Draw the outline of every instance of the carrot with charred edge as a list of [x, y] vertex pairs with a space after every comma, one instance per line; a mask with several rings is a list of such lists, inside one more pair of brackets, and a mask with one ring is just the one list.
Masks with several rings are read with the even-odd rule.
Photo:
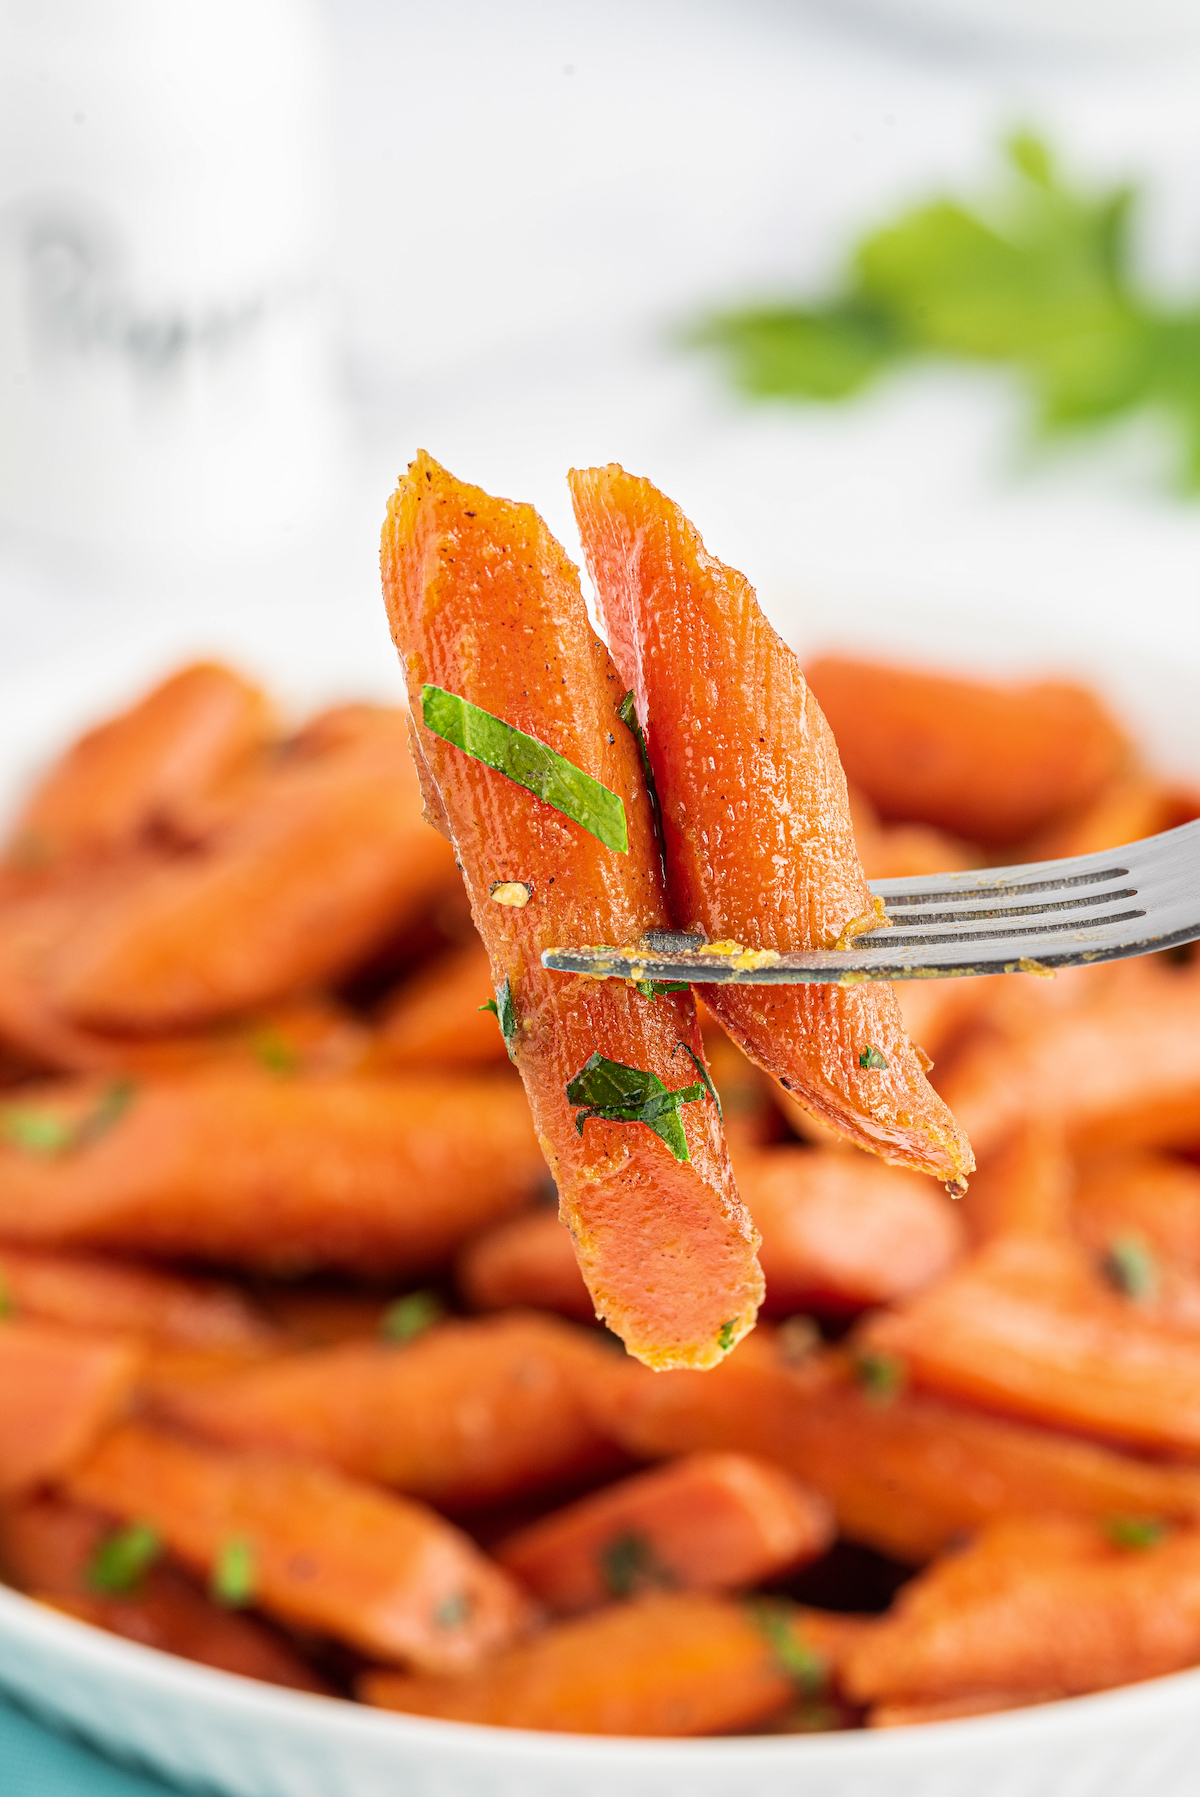
[[765, 1461], [739, 1454], [699, 1453], [627, 1479], [584, 1498], [498, 1543], [492, 1553], [555, 1614], [572, 1614], [658, 1587], [720, 1592], [747, 1589], [819, 1556], [833, 1540], [833, 1518], [825, 1500]]
[[[1195, 1452], [1200, 1446], [1200, 1346], [1194, 1330], [1184, 1331], [1139, 1311], [1132, 1277], [1124, 1293], [1107, 1285], [1083, 1252], [1067, 1242], [1014, 1237], [995, 1241], [940, 1284], [908, 1301], [900, 1310], [870, 1318], [859, 1336], [863, 1352], [896, 1357], [918, 1385], [987, 1407], [1146, 1448]], [[1114, 1279], [1133, 1272], [1116, 1266]]]
[[[547, 973], [540, 953], [558, 941], [628, 941], [668, 922], [653, 816], [634, 737], [618, 715], [624, 687], [587, 619], [576, 571], [533, 511], [464, 485], [422, 454], [391, 500], [382, 543], [384, 591], [413, 706], [414, 744], [432, 806], [451, 832], [478, 926], [491, 958], [499, 1020], [522, 1078], [595, 1307], [638, 1357], [655, 1366], [714, 1366], [752, 1325], [762, 1289], [753, 1227], [737, 1197], [715, 1105], [701, 1081], [703, 1048], [690, 993], [654, 994]], [[621, 808], [628, 847], [623, 853], [495, 767], [497, 745], [511, 738], [520, 757], [560, 780], [590, 782]], [[456, 745], [470, 726], [490, 762]], [[429, 692], [442, 693], [435, 731], [425, 708]]]
[[[661, 803], [670, 901], [677, 925], [757, 950], [835, 947], [881, 921], [857, 856], [844, 777], [830, 732], [792, 654], [763, 617], [747, 580], [712, 557], [680, 510], [650, 484], [612, 464], [569, 476], [577, 518], [616, 660], [635, 698]], [[934, 1175], [961, 1192], [973, 1164], [969, 1143], [923, 1074], [890, 987], [805, 985], [705, 988], [705, 1001], [748, 1054], [827, 1122], [882, 1157]]]
[[975, 1693], [1080, 1694], [1178, 1671], [1200, 1659], [1200, 1530], [1182, 1529], [1124, 1545], [1120, 1536], [1076, 1520], [1048, 1517], [1013, 1520], [992, 1526], [975, 1544], [928, 1569], [901, 1592], [892, 1611], [865, 1631], [847, 1650], [842, 1674], [848, 1692], [860, 1702], [941, 1702]]
[[1089, 803], [1122, 766], [1129, 752], [1123, 736], [1094, 693], [1065, 682], [1004, 686], [862, 661], [825, 657], [809, 664], [809, 682], [833, 730], [848, 777], [865, 791], [885, 819], [929, 823], [991, 846], [1015, 843], [1075, 807]]
[[544, 1169], [522, 1094], [514, 1082], [447, 1076], [283, 1078], [251, 1069], [208, 1072], [138, 1086], [120, 1116], [86, 1142], [54, 1153], [37, 1151], [26, 1126], [80, 1108], [93, 1114], [102, 1088], [80, 1081], [23, 1089], [20, 1102], [0, 1107], [8, 1141], [0, 1146], [0, 1240], [41, 1246], [125, 1249], [292, 1272], [318, 1265], [378, 1275], [425, 1270], [446, 1261], [476, 1228], [518, 1210], [532, 1195]]
[[425, 967], [402, 985], [384, 1008], [372, 1047], [371, 1065], [424, 1068], [430, 1065], [468, 1066], [507, 1061], [505, 1042], [494, 1013], [494, 994], [488, 952], [476, 939]]
[[528, 1603], [505, 1573], [487, 1561], [464, 1535], [424, 1506], [312, 1465], [261, 1454], [235, 1454], [191, 1443], [132, 1422], [113, 1431], [65, 1483], [74, 1500], [156, 1528], [166, 1544], [184, 1563], [219, 1585], [228, 1579], [232, 1543], [238, 1555], [237, 1591], [228, 1600], [252, 1603], [284, 1622], [330, 1634], [377, 1658], [439, 1672], [462, 1672], [512, 1641], [526, 1624]]
[[266, 742], [272, 717], [265, 696], [225, 666], [200, 663], [180, 669], [127, 710], [81, 736], [41, 779], [18, 818], [7, 853], [8, 862], [35, 872], [68, 855], [128, 849], [153, 831], [187, 826], [189, 809], [244, 766]]
[[594, 1305], [579, 1270], [570, 1235], [551, 1209], [538, 1209], [497, 1225], [473, 1237], [462, 1250], [456, 1264], [456, 1285], [470, 1308], [484, 1311], [529, 1305], [590, 1323], [594, 1316]]
[[410, 1678], [382, 1672], [364, 1674], [358, 1689], [364, 1701], [398, 1711], [500, 1726], [586, 1734], [641, 1736], [714, 1735], [746, 1728], [780, 1710], [796, 1691], [798, 1671], [806, 1671], [811, 1691], [824, 1683], [824, 1664], [806, 1644], [788, 1606], [780, 1605], [764, 1627], [750, 1606], [696, 1593], [650, 1595], [550, 1629], [527, 1645], [502, 1654], [471, 1676], [453, 1679]]
[[760, 1257], [766, 1282], [766, 1305], [776, 1315], [813, 1305], [845, 1311], [886, 1302], [918, 1290], [946, 1272], [963, 1251], [966, 1233], [959, 1211], [927, 1180], [854, 1153], [781, 1146], [737, 1157], [739, 1187], [763, 1239]]
[[1200, 1471], [1156, 1465], [1090, 1442], [974, 1410], [908, 1389], [890, 1374], [897, 1366], [881, 1358], [863, 1364], [842, 1353], [815, 1355], [801, 1366], [788, 1367], [772, 1330], [764, 1324], [728, 1364], [704, 1379], [684, 1371], [653, 1379], [628, 1363], [614, 1363], [592, 1394], [599, 1422], [634, 1455], [653, 1458], [698, 1450], [724, 1449], [759, 1454], [823, 1493], [834, 1505], [842, 1534], [904, 1561], [919, 1563], [995, 1517], [1047, 1510], [1099, 1518], [1121, 1513], [1200, 1519]]
[[266, 1349], [279, 1339], [266, 1320], [235, 1287], [96, 1258], [48, 1254], [0, 1243], [0, 1290], [12, 1313], [58, 1323], [68, 1327], [128, 1333], [157, 1343], [199, 1348]]
[[612, 1353], [586, 1334], [550, 1317], [516, 1315], [441, 1324], [406, 1346], [361, 1341], [283, 1357], [192, 1388], [159, 1389], [158, 1410], [185, 1427], [227, 1444], [301, 1454], [455, 1509], [491, 1502], [523, 1491], [578, 1482], [618, 1468], [621, 1458], [591, 1419], [585, 1396], [589, 1383], [601, 1377]]
[[43, 1322], [9, 1319], [0, 1324], [0, 1495], [18, 1493], [61, 1474], [91, 1448], [93, 1441], [130, 1398], [139, 1364], [139, 1353], [118, 1338], [65, 1330]]

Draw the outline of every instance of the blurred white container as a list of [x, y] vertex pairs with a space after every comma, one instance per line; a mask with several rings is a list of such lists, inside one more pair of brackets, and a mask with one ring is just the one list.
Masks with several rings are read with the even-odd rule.
[[284, 543], [326, 512], [341, 459], [330, 375], [324, 275], [330, 172], [323, 44], [315, 0], [0, 0], [0, 525], [18, 533], [123, 550], [166, 549], [216, 558]]

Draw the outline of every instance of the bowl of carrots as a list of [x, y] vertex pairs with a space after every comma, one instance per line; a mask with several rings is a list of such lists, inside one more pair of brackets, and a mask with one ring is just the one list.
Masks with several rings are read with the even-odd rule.
[[239, 1797], [505, 1792], [890, 1793], [1188, 1790], [1200, 1731], [1200, 968], [1188, 951], [1060, 973], [858, 987], [651, 990], [551, 973], [539, 958], [551, 941], [628, 943], [642, 930], [696, 926], [755, 955], [872, 926], [869, 880], [1115, 848], [1200, 814], [1200, 787], [1138, 752], [1139, 723], [1161, 728], [1162, 689], [1109, 697], [1056, 671], [1001, 679], [843, 647], [795, 658], [676, 507], [615, 467], [572, 477], [582, 535], [612, 651], [593, 636], [572, 566], [531, 508], [492, 499], [422, 457], [401, 483], [384, 532], [385, 590], [411, 707], [345, 702], [289, 719], [256, 681], [220, 661], [187, 664], [93, 720], [30, 781], [7, 826], [0, 885], [0, 1686], [19, 1703], [162, 1775]]

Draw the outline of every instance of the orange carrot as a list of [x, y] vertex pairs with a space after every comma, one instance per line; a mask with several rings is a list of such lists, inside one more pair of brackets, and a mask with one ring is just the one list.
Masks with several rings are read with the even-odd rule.
[[505, 1573], [488, 1562], [465, 1536], [425, 1507], [321, 1468], [268, 1455], [236, 1454], [196, 1445], [138, 1424], [126, 1424], [111, 1432], [66, 1482], [67, 1495], [84, 1504], [154, 1526], [172, 1552], [234, 1601], [251, 1602], [284, 1622], [335, 1636], [374, 1657], [431, 1671], [464, 1671], [513, 1639], [527, 1620], [527, 1603]]
[[471, 1309], [486, 1311], [528, 1305], [589, 1323], [594, 1317], [594, 1305], [578, 1267], [570, 1235], [552, 1210], [539, 1208], [499, 1224], [473, 1237], [460, 1253], [456, 1266], [457, 1287]]
[[39, 869], [71, 853], [126, 849], [150, 834], [186, 827], [188, 810], [238, 769], [264, 744], [271, 719], [265, 696], [232, 671], [217, 664], [198, 663], [179, 670], [126, 711], [86, 733], [47, 771], [19, 815], [7, 853], [10, 862]]
[[912, 1299], [896, 1312], [871, 1318], [860, 1335], [864, 1351], [899, 1357], [918, 1385], [1000, 1410], [1143, 1447], [1195, 1452], [1200, 1446], [1200, 1344], [1193, 1333], [1173, 1328], [1141, 1312], [1135, 1298], [1107, 1287], [1084, 1254], [1066, 1242], [1013, 1237], [993, 1242], [946, 1280]]
[[485, 1007], [495, 998], [487, 949], [476, 939], [436, 960], [404, 983], [384, 1008], [373, 1044], [372, 1064], [423, 1069], [431, 1065], [466, 1067], [507, 1061], [505, 1044], [495, 1016]]
[[[613, 465], [570, 474], [577, 519], [615, 655], [642, 722], [661, 805], [670, 901], [677, 925], [760, 949], [833, 947], [880, 922], [856, 852], [843, 774], [831, 734], [792, 654], [767, 623], [745, 578], [712, 558], [681, 511], [651, 485]], [[705, 1001], [748, 1054], [823, 1118], [866, 1148], [963, 1188], [973, 1163], [969, 1143], [927, 1081], [906, 1036], [894, 994], [884, 985], [706, 987]]]
[[1036, 1116], [1018, 1126], [1011, 1138], [986, 1160], [972, 1183], [969, 1200], [962, 1208], [964, 1221], [974, 1244], [1010, 1235], [1061, 1238], [1069, 1231], [1074, 1170], [1057, 1123]]
[[612, 1445], [591, 1420], [586, 1401], [588, 1384], [603, 1375], [612, 1353], [581, 1331], [549, 1317], [515, 1315], [441, 1324], [407, 1346], [361, 1341], [275, 1360], [159, 1399], [164, 1415], [217, 1441], [305, 1455], [455, 1509], [488, 1503], [517, 1493], [579, 1481], [620, 1464]]
[[902, 1590], [893, 1609], [848, 1648], [842, 1673], [849, 1693], [860, 1702], [940, 1702], [974, 1693], [1078, 1694], [1176, 1671], [1200, 1660], [1200, 1529], [1182, 1529], [1155, 1539], [1152, 1532], [1127, 1546], [1097, 1525], [1063, 1518], [1015, 1519], [994, 1525], [975, 1544], [933, 1566]]
[[138, 1367], [138, 1353], [118, 1338], [67, 1331], [41, 1321], [0, 1320], [0, 1496], [20, 1492], [59, 1475], [89, 1450], [94, 1439], [129, 1399]]
[[407, 761], [404, 714], [361, 705], [319, 718], [228, 810], [191, 854], [136, 868], [47, 959], [41, 974], [50, 1004], [70, 1018], [93, 1027], [145, 1031], [184, 1028], [278, 999], [322, 980], [339, 978], [387, 940], [411, 929], [455, 875], [450, 851], [423, 822], [418, 784]]
[[886, 1702], [871, 1707], [866, 1716], [866, 1726], [873, 1728], [911, 1726], [933, 1722], [950, 1721], [1030, 1707], [1061, 1699], [1067, 1694], [1058, 1690], [1047, 1689], [1042, 1691], [1010, 1690], [975, 1692], [947, 1698], [910, 1702]]
[[104, 1092], [82, 1081], [27, 1090], [7, 1107], [9, 1145], [0, 1147], [0, 1240], [58, 1247], [107, 1247], [291, 1271], [326, 1265], [379, 1275], [420, 1270], [444, 1262], [475, 1229], [521, 1207], [544, 1172], [524, 1101], [514, 1082], [446, 1077], [281, 1078], [260, 1070], [203, 1072], [137, 1087], [120, 1115], [86, 1141], [57, 1153], [36, 1153], [12, 1119], [96, 1115]]
[[1086, 1245], [1100, 1255], [1106, 1254], [1116, 1240], [1133, 1235], [1143, 1238], [1153, 1252], [1194, 1274], [1200, 1273], [1200, 1170], [1194, 1164], [1160, 1154], [1133, 1151], [1090, 1158], [1081, 1163], [1070, 1215], [1075, 1232]]
[[626, 1479], [554, 1513], [498, 1543], [493, 1553], [551, 1612], [567, 1615], [658, 1587], [720, 1592], [747, 1589], [819, 1556], [833, 1539], [832, 1515], [824, 1500], [766, 1461], [735, 1453], [698, 1453]]
[[921, 1288], [949, 1269], [964, 1247], [964, 1226], [958, 1212], [930, 1182], [858, 1154], [779, 1146], [737, 1158], [737, 1172], [741, 1191], [763, 1239], [761, 1253], [769, 1308], [778, 1315], [813, 1305], [845, 1310], [888, 1301]]
[[500, 1726], [573, 1733], [636, 1736], [707, 1735], [746, 1729], [784, 1707], [797, 1686], [787, 1664], [811, 1670], [811, 1684], [820, 1685], [823, 1669], [784, 1608], [772, 1613], [766, 1627], [749, 1606], [696, 1592], [647, 1596], [550, 1629], [529, 1644], [498, 1656], [475, 1674], [453, 1679], [413, 1678], [382, 1672], [364, 1674], [358, 1689], [366, 1702], [399, 1711]]
[[1096, 697], [1084, 688], [1060, 683], [1001, 686], [890, 666], [829, 656], [810, 663], [809, 681], [833, 731], [848, 777], [863, 789], [885, 819], [928, 823], [991, 846], [1016, 842], [1070, 809], [1090, 802], [1121, 766], [1128, 752], [1124, 737]]
[[234, 1287], [95, 1258], [48, 1254], [0, 1244], [0, 1292], [14, 1314], [39, 1318], [70, 1327], [128, 1333], [154, 1342], [201, 1348], [266, 1349], [276, 1337], [266, 1321]]
[[[487, 951], [511, 1046], [596, 1308], [636, 1355], [654, 1365], [714, 1365], [752, 1325], [762, 1289], [753, 1228], [737, 1198], [716, 1107], [701, 1080], [703, 1047], [690, 993], [647, 995], [615, 983], [568, 978], [542, 969], [540, 953], [556, 943], [633, 940], [668, 922], [658, 845], [635, 737], [618, 716], [624, 687], [588, 621], [576, 571], [531, 508], [501, 501], [460, 482], [424, 455], [414, 462], [390, 503], [382, 544], [385, 595], [413, 706], [414, 742], [433, 806], [441, 806]], [[601, 826], [617, 847], [428, 727], [422, 694], [427, 682], [542, 744], [608, 793], [606, 803], [628, 837], [622, 850], [616, 823]], [[640, 1116], [646, 1105], [603, 1102], [614, 1077], [659, 1096], [687, 1093], [666, 1113]]]

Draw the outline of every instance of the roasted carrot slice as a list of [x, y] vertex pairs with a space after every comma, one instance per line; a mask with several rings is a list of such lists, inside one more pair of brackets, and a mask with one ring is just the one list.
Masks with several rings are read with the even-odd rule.
[[798, 1686], [788, 1662], [817, 1689], [822, 1681], [822, 1665], [783, 1606], [764, 1623], [748, 1605], [697, 1593], [655, 1594], [552, 1628], [528, 1644], [498, 1656], [475, 1674], [455, 1679], [410, 1678], [383, 1672], [365, 1674], [358, 1689], [366, 1702], [399, 1711], [500, 1726], [586, 1734], [641, 1736], [707, 1735], [745, 1729], [783, 1708]]
[[231, 670], [217, 664], [198, 663], [179, 670], [124, 712], [86, 733], [45, 774], [20, 813], [7, 852], [8, 861], [36, 870], [70, 855], [127, 849], [149, 834], [186, 828], [188, 812], [264, 746], [272, 718], [264, 695]]
[[889, 1301], [916, 1291], [947, 1271], [965, 1247], [965, 1228], [957, 1209], [930, 1182], [856, 1153], [782, 1146], [737, 1157], [737, 1174], [742, 1195], [762, 1235], [761, 1260], [769, 1309], [778, 1315], [811, 1306], [846, 1310]]
[[128, 876], [47, 959], [41, 974], [49, 1004], [79, 1023], [112, 1030], [155, 1031], [184, 1028], [273, 1001], [324, 980], [340, 978], [387, 940], [410, 930], [455, 877], [449, 848], [423, 821], [418, 784], [407, 759], [405, 714], [362, 705], [320, 717], [218, 818], [210, 834], [189, 854], [130, 869]]
[[464, 1067], [506, 1062], [505, 1042], [489, 1005], [495, 1002], [488, 952], [477, 938], [433, 962], [402, 985], [384, 1008], [373, 1043], [372, 1064], [423, 1069], [433, 1065]]
[[0, 1293], [10, 1312], [74, 1327], [132, 1334], [153, 1342], [200, 1348], [266, 1349], [277, 1337], [266, 1321], [234, 1287], [92, 1257], [47, 1254], [0, 1243]]
[[[500, 1015], [595, 1305], [634, 1354], [655, 1366], [714, 1366], [752, 1324], [762, 1289], [753, 1228], [736, 1195], [716, 1105], [706, 1093], [694, 999], [687, 993], [654, 994], [545, 972], [539, 955], [556, 942], [627, 941], [668, 923], [658, 846], [635, 738], [618, 715], [624, 687], [588, 622], [576, 571], [531, 508], [497, 500], [458, 481], [422, 454], [393, 495], [383, 533], [384, 591], [413, 706], [415, 748], [454, 841], [478, 928], [490, 955]], [[423, 691], [428, 685], [502, 722], [473, 727], [521, 732], [534, 758], [587, 795], [602, 836], [428, 726]]]
[[118, 1338], [65, 1330], [45, 1322], [8, 1319], [0, 1322], [0, 1496], [20, 1492], [59, 1475], [84, 1455], [130, 1397], [139, 1365], [138, 1352]]
[[1080, 1694], [1176, 1671], [1200, 1660], [1200, 1532], [1193, 1528], [1155, 1535], [1151, 1529], [1126, 1546], [1121, 1533], [1071, 1519], [1047, 1517], [1006, 1521], [992, 1526], [974, 1545], [934, 1565], [902, 1590], [892, 1611], [869, 1628], [847, 1650], [842, 1674], [848, 1691], [860, 1702], [940, 1702], [974, 1693]]
[[459, 1510], [526, 1491], [575, 1483], [621, 1464], [612, 1445], [591, 1420], [586, 1388], [605, 1371], [612, 1352], [578, 1330], [549, 1317], [512, 1315], [439, 1325], [406, 1346], [364, 1341], [286, 1357], [159, 1398], [161, 1410], [190, 1429], [226, 1443], [299, 1453]]
[[893, 1313], [872, 1318], [861, 1333], [864, 1351], [897, 1357], [921, 1386], [992, 1408], [1142, 1447], [1194, 1452], [1200, 1445], [1200, 1344], [1194, 1332], [1171, 1327], [1139, 1309], [1136, 1290], [1126, 1295], [1106, 1285], [1085, 1255], [1069, 1243], [1014, 1237], [994, 1241], [964, 1266]]
[[552, 1210], [540, 1208], [497, 1225], [472, 1238], [461, 1252], [455, 1267], [458, 1289], [472, 1310], [498, 1310], [513, 1306], [531, 1306], [588, 1322], [594, 1319], [594, 1305], [578, 1267], [570, 1235]]
[[[835, 946], [880, 921], [855, 849], [846, 786], [832, 736], [791, 652], [767, 623], [745, 578], [712, 558], [681, 511], [651, 485], [612, 464], [570, 475], [577, 519], [618, 666], [635, 698], [661, 803], [670, 901], [677, 925], [758, 950]], [[973, 1163], [969, 1143], [925, 1078], [890, 987], [868, 985], [716, 986], [705, 989], [705, 1000], [746, 1052], [823, 1119], [882, 1157], [936, 1176], [962, 1190]]]
[[825, 656], [809, 664], [808, 679], [834, 734], [847, 776], [867, 794], [885, 820], [925, 822], [991, 846], [1015, 843], [1074, 807], [1089, 803], [1120, 768], [1129, 751], [1122, 733], [1093, 692], [1065, 683], [998, 685], [864, 661]]
[[1019, 1125], [1013, 1135], [985, 1162], [972, 1183], [969, 1203], [963, 1206], [963, 1218], [974, 1244], [1013, 1235], [1060, 1239], [1069, 1233], [1075, 1171], [1060, 1128], [1055, 1121], [1036, 1115]]
[[[203, 1073], [137, 1086], [113, 1121], [79, 1142], [71, 1134], [71, 1117], [97, 1117], [110, 1088], [73, 1081], [32, 1089], [0, 1109], [8, 1144], [0, 1147], [0, 1240], [43, 1246], [127, 1249], [293, 1272], [324, 1265], [379, 1275], [422, 1270], [442, 1263], [479, 1226], [517, 1210], [530, 1198], [545, 1173], [522, 1094], [514, 1081], [418, 1076], [293, 1078], [248, 1070]], [[34, 1134], [63, 1118], [58, 1151], [44, 1152]]]
[[552, 1613], [572, 1614], [658, 1587], [720, 1592], [747, 1589], [819, 1556], [831, 1543], [834, 1521], [825, 1500], [766, 1461], [739, 1454], [705, 1453], [690, 1455], [654, 1471], [637, 1474], [582, 1499], [500, 1542], [492, 1552]]
[[760, 1454], [822, 1492], [834, 1505], [842, 1534], [904, 1561], [919, 1563], [992, 1518], [1046, 1510], [1099, 1518], [1123, 1512], [1200, 1519], [1200, 1472], [1158, 1465], [1082, 1440], [981, 1412], [906, 1388], [895, 1376], [896, 1365], [880, 1358], [859, 1362], [844, 1354], [820, 1355], [791, 1369], [769, 1327], [763, 1325], [718, 1374], [703, 1379], [683, 1371], [654, 1379], [627, 1363], [614, 1363], [592, 1394], [600, 1423], [633, 1454], [653, 1458], [700, 1450], [723, 1449]]
[[66, 1491], [78, 1502], [155, 1527], [170, 1549], [232, 1602], [250, 1602], [283, 1621], [334, 1636], [379, 1659], [413, 1665], [425, 1671], [463, 1671], [511, 1641], [527, 1621], [527, 1601], [504, 1572], [488, 1562], [465, 1536], [425, 1507], [303, 1462], [200, 1446], [132, 1422], [111, 1432], [67, 1481]]

